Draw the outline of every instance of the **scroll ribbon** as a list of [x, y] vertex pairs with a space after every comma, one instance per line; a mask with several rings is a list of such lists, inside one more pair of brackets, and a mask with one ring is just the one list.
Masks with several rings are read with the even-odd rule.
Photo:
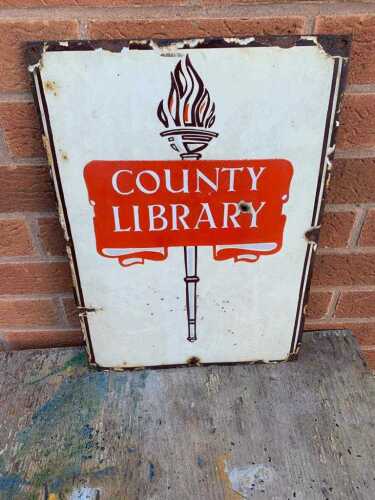
[[[208, 246], [213, 247], [213, 258], [218, 261], [231, 259], [235, 262], [255, 262], [262, 256], [277, 253], [282, 247], [286, 216], [283, 212], [283, 205], [288, 202], [290, 185], [293, 174], [293, 167], [289, 161], [281, 159], [255, 160], [146, 161], [92, 161], [83, 169], [90, 202], [94, 208], [94, 224], [97, 252], [104, 257], [117, 259], [122, 266], [127, 267], [151, 261], [167, 260], [169, 247]], [[240, 209], [242, 204], [250, 208], [246, 212]]]

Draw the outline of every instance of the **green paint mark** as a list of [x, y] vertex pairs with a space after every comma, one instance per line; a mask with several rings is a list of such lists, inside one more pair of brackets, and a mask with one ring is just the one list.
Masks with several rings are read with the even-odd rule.
[[[87, 462], [94, 456], [98, 445], [98, 433], [95, 429], [95, 420], [99, 415], [107, 397], [115, 391], [117, 399], [126, 396], [127, 414], [137, 415], [139, 403], [142, 401], [147, 378], [151, 372], [145, 371], [126, 374], [91, 371], [87, 369], [86, 354], [81, 351], [47, 376], [31, 382], [40, 383], [51, 375], [62, 373], [62, 382], [52, 397], [35, 412], [30, 425], [17, 434], [17, 447], [16, 456], [8, 457], [5, 452], [2, 467], [0, 463], [0, 500], [29, 500], [39, 498], [46, 484], [49, 491], [64, 496], [71, 490], [72, 482], [78, 477], [98, 479], [104, 476], [113, 476], [123, 473], [113, 467], [102, 468], [92, 467]], [[16, 464], [18, 475], [12, 475], [10, 470], [5, 469], [8, 463]], [[36, 470], [28, 467], [31, 461], [38, 465]], [[30, 469], [34, 471], [30, 478]], [[86, 461], [86, 466], [81, 468]]]
[[63, 366], [63, 370], [70, 368], [81, 367], [88, 367], [88, 363], [86, 354], [84, 351], [80, 351], [77, 355], [74, 356], [66, 362]]
[[[17, 462], [19, 476], [10, 476], [4, 468], [0, 472], [0, 491], [6, 492], [4, 499], [9, 500], [14, 498], [31, 499], [42, 490], [45, 484], [52, 483], [63, 486], [67, 482], [80, 475], [82, 463], [91, 458], [95, 449], [98, 445], [94, 428], [92, 423], [100, 411], [108, 389], [108, 373], [91, 371], [86, 370], [72, 373], [65, 378], [51, 399], [41, 406], [33, 415], [31, 424], [17, 434], [17, 449], [16, 456], [12, 458], [12, 463]], [[64, 364], [63, 370], [82, 366], [83, 357], [81, 353]], [[27, 465], [31, 461], [39, 465], [32, 477], [28, 477], [29, 472]], [[22, 496], [17, 495], [22, 487]], [[27, 477], [27, 482], [21, 479]], [[6, 464], [11, 460], [5, 460]]]
[[45, 376], [27, 382], [32, 385], [39, 383], [47, 379], [52, 376], [65, 372], [65, 371], [72, 372], [71, 375], [77, 374], [75, 371], [79, 372], [78, 368], [87, 368], [88, 364], [86, 354], [84, 351], [80, 351], [77, 355], [75, 355], [63, 364], [62, 367], [59, 367], [53, 370]]

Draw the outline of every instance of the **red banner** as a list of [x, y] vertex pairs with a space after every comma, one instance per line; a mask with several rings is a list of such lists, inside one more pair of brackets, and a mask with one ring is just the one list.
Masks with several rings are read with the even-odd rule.
[[128, 161], [92, 161], [83, 169], [90, 200], [95, 212], [94, 222], [97, 250], [103, 256], [117, 258], [124, 265], [143, 263], [145, 259], [162, 260], [167, 257], [168, 247], [187, 246], [214, 246], [214, 259], [221, 260], [228, 259], [254, 261], [261, 255], [275, 253], [281, 249], [286, 218], [282, 213], [283, 204], [287, 202], [293, 167], [288, 160], [274, 159], [270, 160]]

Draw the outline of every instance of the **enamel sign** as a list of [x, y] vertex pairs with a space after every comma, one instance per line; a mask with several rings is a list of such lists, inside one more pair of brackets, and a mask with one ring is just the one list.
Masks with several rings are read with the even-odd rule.
[[165, 41], [60, 42], [31, 45], [29, 53], [48, 155], [58, 199], [60, 217], [65, 233], [82, 326], [92, 363], [104, 368], [121, 368], [207, 363], [286, 360], [298, 350], [325, 185], [331, 165], [337, 113], [347, 59], [348, 43], [344, 37], [270, 37], [266, 38]]

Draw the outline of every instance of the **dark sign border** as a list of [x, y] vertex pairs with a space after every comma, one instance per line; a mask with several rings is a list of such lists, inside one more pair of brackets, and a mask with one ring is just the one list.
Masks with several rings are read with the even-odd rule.
[[[48, 41], [30, 42], [26, 44], [26, 59], [32, 76], [34, 100], [37, 107], [43, 133], [44, 143], [55, 186], [59, 213], [63, 217], [68, 239], [66, 243], [73, 279], [76, 304], [80, 315], [81, 327], [86, 343], [90, 365], [102, 370], [115, 369], [138, 369], [133, 367], [104, 367], [97, 364], [90, 335], [87, 313], [93, 311], [86, 307], [77, 261], [60, 175], [49, 114], [39, 67], [44, 52], [75, 51], [91, 51], [99, 48], [113, 52], [120, 52], [125, 46], [132, 50], [153, 50], [156, 45], [161, 48], [178, 44], [177, 50], [195, 49], [253, 47], [273, 47], [290, 48], [294, 46], [319, 46], [326, 54], [335, 58], [322, 147], [318, 181], [310, 230], [304, 235], [309, 242], [306, 250], [291, 345], [288, 360], [293, 360], [297, 358], [301, 343], [313, 268], [325, 201], [326, 191], [330, 176], [330, 170], [327, 166], [327, 161], [331, 164], [333, 160], [335, 140], [337, 131], [340, 106], [347, 78], [348, 64], [351, 42], [351, 35], [282, 35], [280, 36], [264, 36], [229, 38], [220, 37], [214, 38], [168, 39], [96, 40]], [[211, 363], [201, 363], [198, 358], [190, 358], [185, 364], [149, 366], [146, 369], [184, 367], [191, 365], [262, 363], [263, 361]], [[327, 155], [327, 150], [332, 151]]]

